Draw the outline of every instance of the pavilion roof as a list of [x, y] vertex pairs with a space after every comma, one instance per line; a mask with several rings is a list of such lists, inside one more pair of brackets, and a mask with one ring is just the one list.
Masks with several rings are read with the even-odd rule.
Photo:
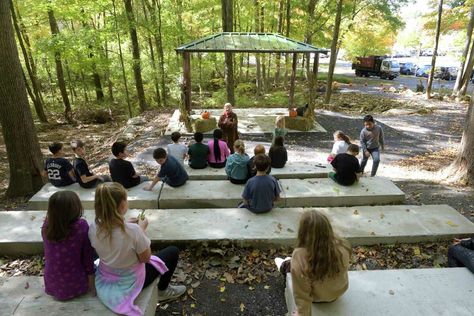
[[243, 33], [237, 32], [223, 32], [202, 38], [176, 48], [176, 51], [180, 53], [185, 52], [228, 52], [269, 53], [327, 53], [328, 49], [323, 49], [273, 33], [255, 33], [247, 32]]

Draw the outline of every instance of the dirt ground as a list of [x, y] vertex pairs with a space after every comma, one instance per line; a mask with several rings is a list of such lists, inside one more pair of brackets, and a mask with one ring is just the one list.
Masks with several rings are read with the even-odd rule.
[[[406, 204], [449, 204], [474, 223], [474, 190], [469, 187], [444, 183], [438, 179], [438, 172], [454, 158], [461, 137], [463, 124], [467, 108], [465, 104], [434, 100], [427, 101], [416, 95], [409, 98], [385, 91], [379, 91], [367, 97], [366, 86], [341, 87], [341, 92], [336, 95], [336, 106], [322, 108], [317, 111], [318, 122], [326, 129], [328, 133], [291, 134], [285, 139], [288, 149], [307, 153], [313, 151], [329, 152], [331, 147], [333, 131], [340, 130], [346, 132], [356, 142], [362, 125], [361, 116], [372, 112], [384, 129], [387, 149], [382, 156], [383, 175], [405, 170], [408, 176], [394, 180], [407, 196]], [[175, 281], [188, 285], [188, 294], [178, 301], [160, 306], [156, 315], [283, 315], [286, 311], [284, 299], [284, 279], [276, 270], [273, 263], [274, 256], [286, 256], [291, 254], [291, 249], [270, 249], [260, 250], [223, 245], [216, 248], [204, 245], [199, 248], [183, 249]], [[449, 242], [433, 243], [354, 247], [351, 269], [384, 269], [446, 266], [446, 253]], [[71, 137], [80, 137], [86, 141], [89, 161], [96, 171], [106, 171], [106, 163], [110, 153], [110, 145], [117, 139], [122, 138], [129, 125], [125, 125], [125, 120], [101, 125], [81, 125], [77, 126], [55, 125], [40, 128], [38, 132], [44, 155], [47, 155], [47, 143], [53, 140], [69, 143]], [[130, 148], [133, 155], [157, 144], [162, 137], [162, 130], [166, 124], [171, 112], [156, 111], [145, 114], [141, 125], [133, 130]], [[23, 258], [0, 258], [0, 276], [23, 275], [41, 275], [43, 260], [41, 256]], [[8, 180], [8, 168], [4, 143], [0, 137], [0, 175], [0, 197], [4, 194]], [[8, 200], [2, 197], [0, 206], [1, 210], [22, 209], [25, 205], [25, 200]], [[271, 135], [244, 136], [244, 140], [268, 142]], [[421, 173], [430, 175], [430, 180], [419, 177]]]

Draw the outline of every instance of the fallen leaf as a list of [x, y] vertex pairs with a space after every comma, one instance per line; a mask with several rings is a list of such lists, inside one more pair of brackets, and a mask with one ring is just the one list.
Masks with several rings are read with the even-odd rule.
[[395, 293], [393, 290], [389, 290], [389, 294], [392, 295], [396, 294]]
[[193, 288], [197, 288], [200, 284], [200, 281], [197, 281], [191, 284], [192, 289]]
[[247, 288], [251, 291], [255, 290], [255, 287], [251, 286], [250, 286]]
[[287, 228], [287, 231], [291, 233], [292, 233], [294, 232], [295, 231], [289, 228]]
[[383, 219], [385, 217], [384, 213], [381, 213], [380, 215], [380, 219]]
[[190, 306], [191, 308], [195, 308], [196, 306], [193, 302]]
[[240, 305], [240, 312], [243, 312], [245, 308], [245, 306], [242, 302]]
[[375, 236], [375, 233], [373, 232], [371, 232], [370, 235]]
[[232, 283], [232, 285], [235, 281], [233, 277], [230, 273], [226, 272], [225, 271], [224, 276], [225, 279], [228, 283]]
[[460, 226], [456, 224], [450, 220], [449, 220], [446, 222], [449, 226], [453, 227], [457, 227]]
[[265, 285], [264, 288], [265, 290], [269, 290], [270, 288], [270, 286], [269, 285]]
[[283, 227], [281, 223], [278, 223], [277, 226], [278, 230], [281, 231]]
[[219, 290], [222, 294], [225, 290], [225, 286], [221, 286], [219, 289]]
[[31, 222], [32, 221], [37, 218], [36, 217], [36, 216], [32, 215], [30, 218]]
[[414, 255], [419, 256], [421, 255], [421, 252], [418, 246], [415, 246], [413, 249]]
[[25, 287], [23, 288], [28, 289], [29, 287], [29, 282], [26, 282]]
[[354, 210], [353, 214], [355, 215], [359, 215], [359, 214], [358, 210]]

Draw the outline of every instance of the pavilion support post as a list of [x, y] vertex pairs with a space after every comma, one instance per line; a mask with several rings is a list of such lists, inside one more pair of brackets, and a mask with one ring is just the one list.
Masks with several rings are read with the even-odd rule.
[[226, 86], [227, 102], [228, 102], [235, 106], [234, 84], [234, 72], [233, 61], [233, 57], [232, 53], [226, 51], [225, 56], [225, 82]]
[[186, 111], [191, 111], [191, 74], [190, 57], [190, 53], [184, 51], [183, 56], [183, 89], [184, 103]]
[[317, 87], [317, 79], [319, 63], [319, 53], [316, 52], [314, 56], [313, 63], [313, 68], [311, 74], [310, 72], [309, 89], [309, 107], [308, 111], [305, 112], [305, 116], [311, 120], [314, 121], [315, 117], [314, 116], [314, 112], [317, 93], [316, 95]]
[[289, 109], [293, 108], [294, 107], [294, 103], [295, 85], [296, 74], [297, 60], [297, 53], [293, 53], [292, 71], [291, 76], [290, 88], [289, 95]]

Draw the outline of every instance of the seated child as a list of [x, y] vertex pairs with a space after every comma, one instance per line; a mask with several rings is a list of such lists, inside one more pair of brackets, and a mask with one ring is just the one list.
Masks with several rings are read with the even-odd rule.
[[45, 166], [45, 173], [47, 172], [48, 179], [54, 186], [58, 187], [62, 187], [70, 185], [76, 182], [73, 166], [71, 164], [68, 160], [64, 158], [63, 147], [63, 143], [55, 142], [49, 145], [49, 151], [53, 154], [51, 158], [46, 159]]
[[213, 139], [208, 142], [209, 152], [208, 158], [209, 166], [213, 168], [221, 168], [225, 167], [226, 159], [230, 154], [230, 151], [228, 147], [226, 142], [222, 140], [223, 136], [223, 133], [221, 129], [215, 129], [213, 133]]
[[459, 239], [455, 239], [453, 244], [448, 249], [448, 263], [449, 267], [465, 267], [469, 269], [474, 274], [474, 236], [473, 238]]
[[255, 213], [263, 213], [271, 211], [274, 201], [278, 200], [281, 190], [277, 181], [274, 177], [267, 174], [267, 171], [270, 166], [270, 158], [264, 154], [255, 155], [255, 164], [257, 171], [256, 175], [247, 181], [242, 195], [243, 201], [239, 207], [244, 207]]
[[[255, 176], [257, 172], [257, 170], [254, 163], [254, 160], [257, 155], [261, 154], [265, 155], [266, 151], [264, 146], [260, 144], [258, 144], [254, 149], [254, 156], [251, 158], [249, 160], [247, 165], [248, 169], [248, 177], [250, 178]], [[267, 174], [270, 174], [271, 170], [271, 166], [270, 166], [267, 171]]]
[[334, 142], [331, 153], [328, 157], [327, 160], [328, 162], [332, 162], [337, 154], [344, 153], [346, 153], [348, 147], [351, 143], [349, 137], [339, 130], [338, 130], [333, 134], [334, 140]]
[[291, 257], [286, 259], [276, 258], [275, 262], [279, 271], [286, 276], [286, 273], [291, 273], [294, 299], [296, 307], [296, 311], [289, 311], [290, 316], [296, 313], [301, 316], [311, 315], [311, 307], [313, 302], [331, 302], [335, 300], [345, 293], [348, 288], [349, 283], [348, 278], [348, 269], [350, 264], [351, 252], [350, 244], [345, 240], [341, 238], [334, 233], [330, 222], [326, 216], [320, 212], [315, 210], [310, 210], [304, 212], [300, 220], [297, 238], [297, 245]]
[[287, 151], [283, 144], [284, 140], [282, 136], [277, 136], [279, 137], [276, 137], [274, 142], [272, 146], [270, 147], [269, 152], [269, 156], [271, 160], [271, 167], [278, 168], [283, 168], [288, 160]]
[[49, 198], [47, 214], [41, 230], [43, 240], [45, 264], [44, 271], [44, 276], [45, 292], [58, 300], [66, 300], [83, 295], [88, 292], [95, 296], [94, 277], [93, 249], [90, 243], [88, 235], [89, 226], [86, 220], [82, 218], [83, 212], [82, 204], [77, 194], [71, 191], [60, 191], [55, 193]]
[[126, 150], [127, 144], [122, 142], [115, 142], [112, 146], [112, 153], [116, 158], [111, 159], [109, 163], [109, 168], [111, 176], [113, 181], [121, 184], [127, 189], [135, 186], [145, 181], [149, 181], [147, 176], [141, 176], [136, 173], [132, 163], [124, 159], [128, 157], [128, 151]]
[[203, 169], [207, 167], [207, 158], [210, 152], [209, 147], [206, 145], [202, 144], [203, 136], [202, 132], [195, 132], [194, 137], [195, 143], [189, 146], [188, 152], [189, 158], [189, 166], [194, 169]]
[[156, 184], [161, 180], [165, 183], [172, 187], [178, 187], [184, 185], [188, 179], [188, 175], [186, 171], [182, 165], [173, 156], [167, 155], [166, 151], [162, 148], [156, 148], [153, 153], [153, 157], [157, 163], [161, 165], [160, 171], [149, 186], [144, 188], [144, 190], [151, 191]]
[[333, 167], [336, 172], [329, 172], [328, 176], [339, 184], [347, 186], [354, 184], [358, 179], [358, 175], [360, 168], [358, 159], [356, 157], [359, 153], [359, 148], [356, 144], [351, 144], [348, 148], [347, 153], [338, 154], [331, 163]]
[[179, 139], [181, 138], [181, 134], [178, 132], [174, 132], [171, 134], [171, 138], [173, 142], [173, 144], [169, 144], [167, 147], [168, 155], [172, 156], [177, 159], [179, 163], [184, 166], [184, 160], [186, 157], [188, 152], [188, 148], [185, 144], [179, 143]]
[[89, 238], [99, 257], [100, 261], [96, 271], [96, 289], [98, 298], [110, 309], [114, 312], [121, 315], [145, 315], [143, 311], [133, 303], [143, 289], [149, 286], [158, 276], [158, 302], [170, 301], [179, 297], [186, 291], [185, 286], [172, 286], [170, 282], [178, 261], [179, 251], [177, 247], [170, 246], [158, 252], [157, 256], [152, 255], [150, 239], [145, 235], [148, 222], [146, 218], [132, 218], [127, 221], [124, 217], [128, 211], [127, 192], [120, 183], [102, 183], [96, 188], [95, 197], [95, 220], [91, 224], [89, 230]]
[[95, 175], [90, 171], [87, 163], [84, 158], [85, 154], [85, 144], [80, 140], [75, 140], [71, 142], [71, 147], [75, 155], [75, 158], [73, 162], [73, 165], [76, 177], [80, 186], [84, 188], [95, 188], [99, 183], [106, 182], [110, 182], [111, 178], [106, 175]]
[[227, 175], [231, 183], [236, 184], [245, 184], [247, 180], [248, 174], [247, 162], [249, 161], [249, 156], [245, 152], [245, 146], [242, 140], [236, 140], [234, 143], [234, 153], [230, 155], [227, 159], [225, 169]]
[[277, 116], [275, 122], [276, 128], [275, 128], [273, 133], [272, 144], [274, 144], [275, 138], [279, 136], [284, 137], [287, 135], [288, 131], [285, 127], [285, 116], [279, 115], [281, 116]]

